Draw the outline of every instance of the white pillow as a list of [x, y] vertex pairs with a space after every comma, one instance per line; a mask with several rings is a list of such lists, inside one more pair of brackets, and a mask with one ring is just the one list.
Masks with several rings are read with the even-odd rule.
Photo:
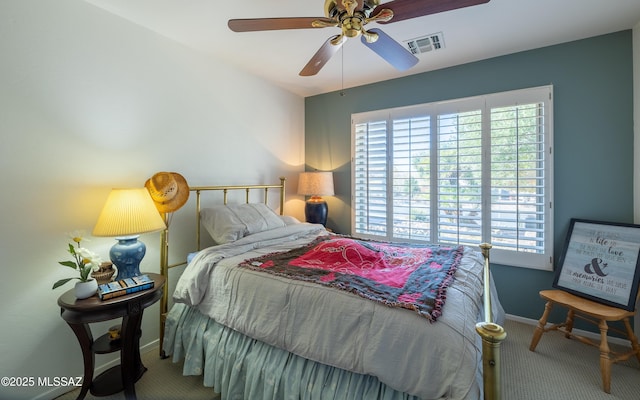
[[249, 203], [251, 204], [224, 205], [207, 208], [201, 210], [201, 223], [211, 236], [216, 243], [221, 244], [232, 242], [248, 235], [280, 227], [284, 227], [285, 223], [276, 213], [263, 203]]
[[290, 225], [299, 224], [301, 223], [298, 219], [292, 216], [282, 215], [278, 217], [280, 217], [286, 226]]

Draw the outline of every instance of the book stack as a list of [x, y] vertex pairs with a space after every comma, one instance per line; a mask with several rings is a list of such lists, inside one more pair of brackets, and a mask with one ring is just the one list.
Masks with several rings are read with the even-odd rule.
[[98, 290], [98, 295], [101, 300], [105, 300], [141, 291], [153, 288], [154, 286], [154, 281], [146, 275], [142, 275], [115, 281], [99, 285]]

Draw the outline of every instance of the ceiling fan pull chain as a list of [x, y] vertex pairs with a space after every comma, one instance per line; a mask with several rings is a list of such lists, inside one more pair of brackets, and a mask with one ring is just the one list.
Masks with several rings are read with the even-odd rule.
[[343, 97], [345, 96], [344, 87], [344, 46], [341, 50], [341, 87], [340, 96]]

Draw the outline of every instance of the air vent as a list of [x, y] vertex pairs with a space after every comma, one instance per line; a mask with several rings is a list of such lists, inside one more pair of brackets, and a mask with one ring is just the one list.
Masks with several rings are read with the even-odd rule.
[[414, 55], [439, 50], [445, 47], [444, 42], [442, 31], [434, 34], [430, 34], [425, 36], [405, 41], [405, 45], [408, 50]]

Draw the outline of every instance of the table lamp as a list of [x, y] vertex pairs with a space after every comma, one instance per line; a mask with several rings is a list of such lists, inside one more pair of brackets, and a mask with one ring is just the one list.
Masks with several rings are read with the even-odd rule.
[[140, 275], [139, 265], [145, 254], [146, 250], [145, 244], [138, 240], [139, 234], [153, 232], [165, 229], [165, 223], [146, 188], [136, 188], [134, 189], [113, 189], [109, 195], [93, 231], [93, 236], [115, 237], [118, 242], [110, 249], [110, 259], [118, 269], [117, 279], [125, 279]]
[[326, 195], [334, 195], [334, 191], [333, 176], [332, 172], [303, 172], [299, 174], [298, 190], [298, 194], [312, 197], [306, 201], [305, 210], [305, 217], [307, 222], [321, 224], [326, 226], [328, 211], [327, 203], [319, 196]]

